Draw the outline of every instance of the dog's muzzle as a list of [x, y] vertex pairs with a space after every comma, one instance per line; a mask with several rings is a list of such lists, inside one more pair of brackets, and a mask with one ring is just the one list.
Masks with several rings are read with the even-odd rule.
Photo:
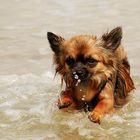
[[86, 80], [89, 76], [89, 72], [84, 68], [82, 69], [78, 69], [73, 72], [73, 75], [74, 79]]

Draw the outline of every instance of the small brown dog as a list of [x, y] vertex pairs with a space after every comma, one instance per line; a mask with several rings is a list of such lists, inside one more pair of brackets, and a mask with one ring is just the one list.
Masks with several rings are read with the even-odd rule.
[[94, 122], [100, 123], [102, 117], [107, 113], [114, 111], [114, 105], [118, 106], [122, 105], [126, 102], [126, 98], [129, 92], [134, 89], [134, 85], [132, 80], [130, 76], [130, 66], [127, 59], [126, 53], [125, 53], [121, 44], [122, 35], [122, 31], [121, 27], [117, 27], [110, 32], [103, 34], [99, 39], [95, 36], [91, 35], [81, 35], [73, 37], [69, 40], [65, 40], [65, 39], [50, 32], [49, 31], [47, 35], [51, 48], [54, 53], [54, 61], [56, 65], [56, 73], [60, 74], [62, 78], [62, 82], [65, 81], [66, 85], [65, 91], [61, 91], [60, 98], [58, 101], [58, 107], [61, 108], [73, 107], [76, 109], [84, 109], [90, 111], [89, 115], [89, 119]]

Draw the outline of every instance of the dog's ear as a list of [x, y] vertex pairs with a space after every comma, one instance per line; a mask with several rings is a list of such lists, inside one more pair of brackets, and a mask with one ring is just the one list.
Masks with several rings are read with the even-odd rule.
[[122, 37], [122, 28], [121, 27], [117, 27], [108, 33], [106, 33], [102, 35], [102, 39], [104, 42], [104, 46], [105, 48], [113, 50], [113, 51], [116, 50], [119, 45], [120, 45]]
[[47, 35], [48, 40], [50, 44], [50, 46], [52, 50], [55, 54], [59, 54], [59, 53], [61, 49], [60, 46], [61, 48], [62, 41], [64, 41], [64, 39], [62, 37], [58, 36], [55, 34], [51, 32], [48, 32]]

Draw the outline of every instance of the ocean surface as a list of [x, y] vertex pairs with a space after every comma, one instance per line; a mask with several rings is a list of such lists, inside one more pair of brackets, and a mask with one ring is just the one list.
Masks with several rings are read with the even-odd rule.
[[[140, 140], [140, 0], [135, 0], [131, 1], [125, 0], [86, 0], [27, 0], [0, 0], [0, 140]], [[89, 121], [87, 112], [77, 112], [73, 113], [63, 112], [57, 108], [56, 103], [60, 90], [60, 79], [59, 75], [54, 78], [55, 73], [52, 58], [52, 52], [49, 46], [46, 35], [48, 31], [53, 32], [66, 38], [79, 34], [92, 34], [100, 36], [105, 32], [114, 28], [117, 26], [122, 26], [123, 30], [123, 38], [122, 42], [126, 51], [127, 52], [131, 67], [131, 74], [135, 83], [136, 90], [131, 94], [129, 103], [122, 108], [118, 109], [113, 115], [107, 115], [102, 121], [101, 125], [96, 124]]]

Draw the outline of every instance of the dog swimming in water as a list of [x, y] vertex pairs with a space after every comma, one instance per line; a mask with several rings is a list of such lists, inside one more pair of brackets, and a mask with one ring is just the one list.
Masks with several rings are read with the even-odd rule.
[[58, 100], [58, 105], [59, 109], [72, 107], [75, 109], [83, 109], [90, 112], [88, 116], [89, 119], [94, 122], [99, 123], [105, 114], [115, 111], [115, 106], [121, 106], [125, 104], [128, 93], [134, 89], [134, 84], [132, 79], [130, 75], [130, 66], [128, 61], [127, 56], [121, 43], [122, 35], [122, 27], [117, 27], [109, 32], [105, 33], [100, 37], [98, 38], [94, 35], [81, 35], [75, 36], [70, 39], [66, 39], [51, 32], [47, 32], [47, 37], [51, 48], [54, 53], [54, 61], [56, 68], [56, 73], [60, 73], [63, 82], [65, 82], [65, 90], [60, 93], [60, 97]]

